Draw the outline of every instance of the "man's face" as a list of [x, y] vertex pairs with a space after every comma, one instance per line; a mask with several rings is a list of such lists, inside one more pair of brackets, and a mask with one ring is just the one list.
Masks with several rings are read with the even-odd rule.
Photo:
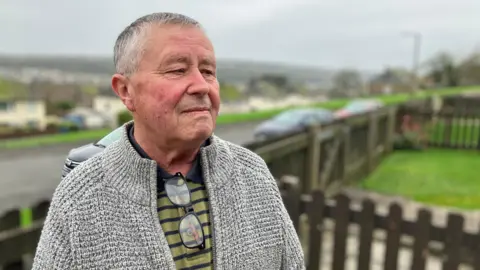
[[148, 36], [137, 72], [130, 77], [130, 85], [133, 89], [132, 94], [132, 103], [136, 121], [141, 121], [151, 132], [171, 139], [183, 141], [206, 139], [213, 132], [220, 105], [219, 86], [216, 76], [216, 61], [212, 44], [200, 29], [193, 27], [169, 26], [152, 26]]

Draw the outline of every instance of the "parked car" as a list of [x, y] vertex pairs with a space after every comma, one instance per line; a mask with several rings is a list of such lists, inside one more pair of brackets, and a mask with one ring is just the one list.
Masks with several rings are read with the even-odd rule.
[[376, 110], [384, 106], [384, 105], [381, 101], [374, 99], [358, 99], [360, 100], [356, 100], [352, 101], [342, 108], [336, 111], [335, 110], [334, 116], [337, 118], [343, 118], [367, 112]]
[[120, 126], [99, 140], [93, 143], [87, 144], [71, 150], [69, 152], [62, 170], [62, 179], [72, 170], [84, 161], [103, 151], [106, 147], [116, 141], [121, 137], [123, 130], [123, 126]]
[[318, 108], [304, 108], [302, 109], [294, 109], [286, 111], [260, 124], [254, 131], [254, 136], [256, 140], [263, 140], [283, 135], [285, 134], [303, 130], [308, 126], [315, 123], [320, 124], [328, 123], [334, 120], [334, 114], [329, 110]]

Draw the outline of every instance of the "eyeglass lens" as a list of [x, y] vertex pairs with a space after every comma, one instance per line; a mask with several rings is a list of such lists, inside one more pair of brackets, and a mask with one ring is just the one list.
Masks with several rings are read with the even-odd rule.
[[179, 225], [179, 230], [182, 241], [187, 248], [193, 248], [203, 244], [204, 238], [202, 226], [197, 216], [191, 213], [189, 213], [182, 219]]
[[186, 184], [185, 180], [180, 177], [174, 177], [176, 178], [169, 179], [165, 184], [165, 189], [168, 197], [171, 201], [174, 204], [178, 206], [185, 206], [189, 204], [191, 200], [190, 193], [190, 192], [187, 185]]

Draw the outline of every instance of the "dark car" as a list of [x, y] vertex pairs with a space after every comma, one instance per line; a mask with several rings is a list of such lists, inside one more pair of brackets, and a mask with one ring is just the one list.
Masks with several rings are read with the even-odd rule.
[[67, 174], [81, 163], [86, 160], [101, 152], [109, 145], [116, 141], [120, 138], [123, 131], [123, 126], [121, 126], [111, 132], [96, 142], [84, 145], [73, 149], [69, 152], [64, 165], [62, 172], [62, 178], [64, 178]]
[[261, 123], [254, 131], [254, 136], [256, 140], [263, 140], [283, 135], [285, 134], [303, 130], [310, 125], [315, 124], [323, 124], [331, 122], [334, 120], [334, 116], [332, 112], [328, 110], [320, 108], [304, 108], [300, 109], [294, 109], [283, 112], [274, 117], [273, 118]]

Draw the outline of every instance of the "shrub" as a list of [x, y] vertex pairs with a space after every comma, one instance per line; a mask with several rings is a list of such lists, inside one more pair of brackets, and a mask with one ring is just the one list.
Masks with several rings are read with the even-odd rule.
[[59, 123], [55, 123], [51, 122], [53, 123], [48, 123], [46, 127], [46, 130], [51, 131], [58, 131], [59, 129]]
[[59, 124], [58, 127], [59, 132], [67, 132], [76, 131], [80, 130], [80, 127], [75, 123], [71, 121], [64, 121]]
[[394, 149], [408, 149], [421, 150], [426, 148], [426, 134], [421, 125], [411, 119], [413, 118], [409, 115], [404, 115], [402, 118], [401, 132], [396, 136], [394, 144]]

